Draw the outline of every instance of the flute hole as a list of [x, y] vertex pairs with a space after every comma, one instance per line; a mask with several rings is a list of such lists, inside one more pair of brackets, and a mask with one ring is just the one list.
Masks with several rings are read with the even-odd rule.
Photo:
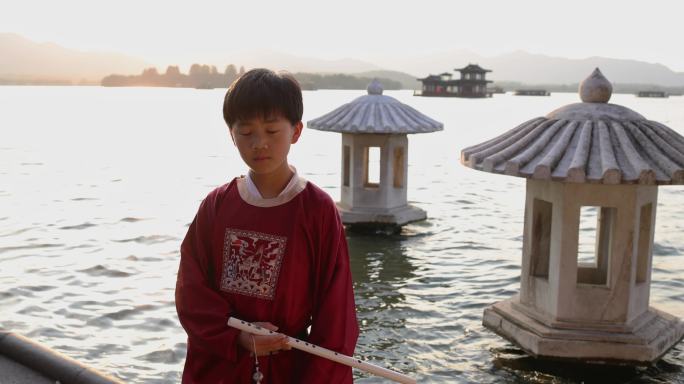
[[361, 360], [357, 360], [357, 362], [361, 364], [363, 362]]

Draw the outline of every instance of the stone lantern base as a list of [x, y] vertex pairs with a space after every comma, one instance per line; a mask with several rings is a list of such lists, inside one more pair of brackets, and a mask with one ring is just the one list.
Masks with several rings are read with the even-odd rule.
[[423, 220], [427, 218], [426, 212], [419, 208], [408, 204], [403, 206], [388, 209], [376, 208], [362, 208], [354, 207], [352, 210], [338, 203], [337, 205], [344, 225], [366, 225], [370, 226], [379, 225], [390, 225], [401, 226], [411, 222]]
[[483, 319], [483, 325], [503, 337], [513, 342], [529, 354], [536, 357], [577, 360], [588, 362], [626, 364], [648, 364], [657, 360], [684, 337], [684, 323], [680, 319], [652, 307], [643, 314], [635, 319], [627, 326], [620, 327], [607, 325], [604, 328], [589, 324], [572, 323], [560, 323], [550, 326], [537, 320], [525, 313], [525, 308], [519, 304], [518, 295], [510, 299], [498, 302], [485, 309]]

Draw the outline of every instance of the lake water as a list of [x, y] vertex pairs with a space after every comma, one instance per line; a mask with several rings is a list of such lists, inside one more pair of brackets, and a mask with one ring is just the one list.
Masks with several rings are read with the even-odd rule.
[[[76, 87], [0, 87], [0, 327], [23, 334], [78, 360], [131, 383], [178, 383], [185, 356], [186, 336], [177, 319], [173, 300], [180, 243], [201, 199], [215, 187], [246, 171], [220, 117], [224, 90]], [[348, 235], [361, 334], [356, 352], [371, 362], [415, 376], [421, 382], [449, 383], [500, 382], [562, 383], [589, 382], [684, 382], [684, 357], [682, 345], [675, 346], [658, 364], [647, 368], [582, 367], [534, 360], [480, 325], [484, 307], [513, 295], [519, 290], [524, 194], [524, 179], [478, 172], [459, 164], [460, 149], [496, 136], [522, 122], [578, 100], [577, 94], [554, 94], [550, 97], [521, 97], [502, 95], [480, 100], [413, 97], [411, 91], [387, 91], [390, 95], [445, 124], [442, 132], [409, 136], [408, 200], [428, 213], [428, 220], [403, 227], [402, 233], [390, 236]], [[684, 264], [680, 255], [684, 249], [683, 187], [660, 187], [650, 304], [684, 318]], [[307, 130], [292, 149], [290, 160], [302, 174], [339, 200], [340, 134]], [[684, 133], [684, 98], [640, 99], [630, 95], [614, 95], [611, 101], [625, 106]], [[318, 117], [362, 94], [366, 91], [306, 91], [304, 121]], [[355, 371], [359, 383], [374, 383], [383, 381]]]

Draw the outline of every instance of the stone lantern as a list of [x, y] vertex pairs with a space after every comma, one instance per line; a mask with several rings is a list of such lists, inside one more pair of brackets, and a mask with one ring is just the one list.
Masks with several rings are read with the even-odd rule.
[[[649, 306], [653, 245], [658, 185], [684, 184], [684, 137], [662, 124], [652, 121], [625, 107], [608, 103], [613, 87], [597, 69], [579, 85], [582, 103], [569, 104], [542, 117], [533, 119], [489, 141], [464, 149], [461, 154], [461, 164], [479, 170], [527, 178], [520, 294], [484, 309], [483, 325], [515, 343], [532, 356], [593, 361], [647, 364], [658, 359], [684, 335], [684, 325], [680, 319]], [[593, 257], [588, 260], [578, 257], [580, 210], [587, 206], [596, 207], [597, 219]]]
[[337, 203], [344, 224], [355, 226], [389, 226], [396, 229], [407, 223], [425, 219], [427, 214], [422, 210], [407, 203], [408, 138], [407, 134], [432, 132], [442, 130], [444, 125], [432, 119], [391, 97], [383, 95], [383, 89], [379, 81], [375, 80], [367, 87], [368, 94], [357, 98], [322, 116], [307, 122], [308, 128], [342, 133], [341, 201]]

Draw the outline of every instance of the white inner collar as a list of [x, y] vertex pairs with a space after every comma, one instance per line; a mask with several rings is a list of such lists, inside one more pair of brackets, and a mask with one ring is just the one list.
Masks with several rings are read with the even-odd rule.
[[[295, 166], [289, 165], [290, 170], [293, 171], [293, 175], [284, 189], [275, 198], [279, 198], [288, 194], [297, 186], [299, 177]], [[245, 177], [247, 191], [253, 198], [258, 199], [264, 199], [250, 175], [250, 172], [248, 171]]]
[[304, 190], [308, 182], [303, 177], [299, 176], [296, 170], [293, 166], [289, 166], [294, 173], [288, 184], [278, 196], [273, 198], [263, 198], [259, 192], [249, 174], [248, 172], [246, 176], [237, 179], [237, 189], [242, 200], [251, 205], [259, 207], [273, 207], [287, 203]]

